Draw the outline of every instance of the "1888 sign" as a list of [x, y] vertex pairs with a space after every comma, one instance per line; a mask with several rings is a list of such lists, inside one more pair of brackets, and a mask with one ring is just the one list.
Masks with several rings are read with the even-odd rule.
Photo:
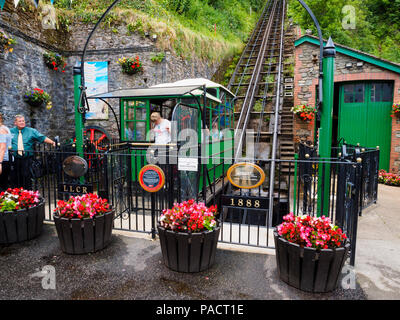
[[269, 208], [268, 204], [269, 202], [268, 198], [254, 197], [242, 196], [226, 195], [222, 195], [222, 205], [225, 207], [248, 209], [265, 210]]

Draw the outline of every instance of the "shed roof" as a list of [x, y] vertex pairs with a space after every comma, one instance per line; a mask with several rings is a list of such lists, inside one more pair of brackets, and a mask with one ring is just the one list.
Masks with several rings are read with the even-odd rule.
[[[377, 66], [400, 74], [400, 64], [385, 60], [372, 55], [349, 47], [339, 44], [335, 44], [337, 52], [354, 58]], [[299, 38], [294, 42], [296, 47], [306, 42], [319, 46], [320, 45], [319, 38], [310, 35], [306, 35]], [[324, 40], [324, 45], [326, 44], [327, 40]]]

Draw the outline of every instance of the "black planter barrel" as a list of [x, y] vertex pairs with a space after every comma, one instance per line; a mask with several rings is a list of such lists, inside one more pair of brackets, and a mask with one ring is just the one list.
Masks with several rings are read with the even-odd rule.
[[276, 254], [276, 258], [280, 279], [290, 285], [303, 291], [317, 293], [321, 293], [333, 291], [337, 286], [340, 273], [347, 258], [351, 243], [347, 242], [344, 247], [333, 249], [327, 249], [317, 250], [313, 248], [303, 248], [296, 244], [289, 242], [278, 235], [275, 230], [274, 235]]
[[80, 254], [93, 253], [103, 249], [110, 243], [111, 239], [113, 225], [114, 211], [109, 211], [103, 215], [92, 218], [76, 219], [65, 218], [54, 215], [54, 220], [60, 244], [61, 250], [66, 253], [71, 254]]
[[188, 233], [174, 232], [166, 229], [159, 225], [157, 226], [164, 263], [169, 268], [174, 271], [190, 273], [203, 271], [208, 269], [214, 264], [217, 244], [220, 230], [219, 226], [213, 230], [199, 233]]
[[43, 223], [45, 216], [44, 200], [42, 198], [39, 204], [31, 208], [27, 208], [14, 211], [6, 211], [0, 213], [0, 244], [11, 244], [33, 239], [40, 235], [42, 231]]

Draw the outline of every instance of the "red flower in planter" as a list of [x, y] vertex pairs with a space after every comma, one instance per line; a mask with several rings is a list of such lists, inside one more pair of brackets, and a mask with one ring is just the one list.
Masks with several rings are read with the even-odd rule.
[[92, 218], [99, 215], [103, 214], [109, 211], [110, 207], [106, 199], [101, 199], [98, 195], [94, 194], [86, 194], [81, 196], [72, 197], [67, 201], [62, 200], [58, 201], [57, 206], [54, 210], [55, 213], [61, 217], [70, 218]]
[[33, 191], [25, 190], [22, 188], [10, 188], [5, 191], [0, 193], [0, 212], [6, 211], [10, 211], [28, 208], [36, 206], [39, 202], [39, 191]]
[[215, 218], [215, 214], [217, 213], [217, 206], [206, 207], [204, 203], [196, 203], [193, 199], [179, 203], [175, 203], [172, 209], [167, 209], [163, 210], [160, 220], [161, 227], [179, 232], [200, 232], [206, 230], [213, 230], [217, 226]]
[[298, 115], [303, 121], [309, 121], [313, 119], [316, 111], [315, 108], [310, 105], [298, 105], [294, 107], [291, 110], [293, 113]]
[[278, 234], [289, 242], [295, 243], [303, 247], [310, 247], [318, 249], [324, 249], [341, 247], [347, 237], [338, 226], [332, 225], [330, 219], [324, 216], [320, 217], [302, 216], [294, 216], [292, 212], [283, 218], [285, 222], [277, 227]]

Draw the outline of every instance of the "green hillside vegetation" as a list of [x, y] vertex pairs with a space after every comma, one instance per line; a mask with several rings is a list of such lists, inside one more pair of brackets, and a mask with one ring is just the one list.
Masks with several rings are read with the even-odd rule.
[[[119, 32], [118, 26], [125, 24], [129, 33], [138, 33], [143, 36], [156, 34], [158, 38], [157, 44], [161, 50], [169, 50], [186, 59], [190, 59], [194, 56], [211, 61], [219, 61], [233, 56], [242, 49], [247, 37], [255, 26], [265, 2], [260, 0], [122, 0], [113, 9], [106, 18], [102, 28], [110, 28], [115, 34]], [[54, 5], [57, 9], [59, 28], [67, 29], [76, 21], [81, 21], [85, 23], [95, 23], [113, 1], [109, 0], [83, 0], [70, 2], [70, 0], [55, 0]]]
[[[335, 43], [341, 44], [369, 53], [381, 58], [400, 63], [400, 0], [304, 0], [312, 10], [320, 23], [323, 35], [326, 39], [331, 35]], [[313, 34], [317, 35], [316, 29], [311, 19], [306, 11], [297, 0], [290, 0], [289, 9], [289, 16], [304, 29], [309, 29], [313, 30]], [[355, 12], [355, 29], [351, 29], [345, 30], [342, 26], [342, 19], [346, 15], [342, 13], [342, 8], [347, 5], [354, 6]]]

